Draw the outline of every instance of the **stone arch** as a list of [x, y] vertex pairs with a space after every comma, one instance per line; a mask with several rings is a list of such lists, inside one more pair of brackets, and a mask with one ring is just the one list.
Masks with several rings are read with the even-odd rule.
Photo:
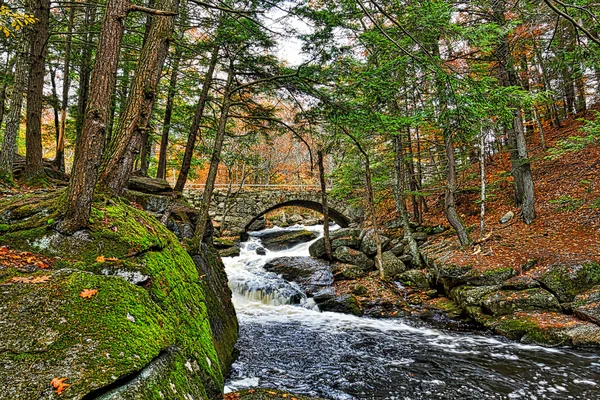
[[[323, 207], [320, 202], [306, 199], [293, 199], [280, 202], [279, 203], [268, 207], [263, 211], [254, 216], [244, 227], [244, 232], [247, 232], [248, 229], [257, 219], [270, 212], [284, 207], [293, 206], [305, 208], [323, 213]], [[352, 220], [334, 207], [330, 206], [328, 208], [330, 219], [342, 227], [347, 227], [352, 221]]]

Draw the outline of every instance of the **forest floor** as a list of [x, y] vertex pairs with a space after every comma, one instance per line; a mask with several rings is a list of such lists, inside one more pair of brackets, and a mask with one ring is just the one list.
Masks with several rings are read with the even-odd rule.
[[[519, 211], [514, 204], [510, 159], [507, 151], [501, 152], [486, 160], [486, 181], [487, 193], [484, 237], [490, 237], [475, 248], [460, 249], [453, 229], [430, 238], [434, 242], [446, 242], [451, 251], [446, 262], [459, 265], [470, 265], [482, 271], [509, 265], [521, 274], [525, 266], [533, 268], [524, 273], [534, 276], [543, 272], [546, 267], [555, 263], [574, 263], [586, 260], [600, 261], [600, 141], [586, 140], [587, 134], [581, 129], [584, 125], [583, 119], [590, 121], [596, 117], [595, 111], [588, 111], [563, 121], [561, 128], [545, 128], [545, 134], [547, 150], [543, 150], [539, 135], [527, 137], [535, 189], [536, 220], [528, 226], [520, 219]], [[472, 239], [480, 239], [480, 162], [475, 162], [461, 173], [457, 208], [468, 227]], [[424, 215], [424, 225], [449, 225], [444, 214], [444, 196], [442, 191], [427, 197], [429, 212]], [[515, 217], [509, 222], [503, 225], [498, 220], [509, 211], [514, 211]]]

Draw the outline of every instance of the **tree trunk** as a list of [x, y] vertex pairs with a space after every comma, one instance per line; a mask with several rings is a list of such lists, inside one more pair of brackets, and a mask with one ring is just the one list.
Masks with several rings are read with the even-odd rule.
[[30, 56], [31, 62], [28, 80], [27, 103], [26, 146], [26, 154], [24, 175], [29, 180], [34, 180], [43, 176], [41, 123], [43, 103], [43, 91], [45, 71], [45, 62], [49, 32], [50, 3], [49, 0], [29, 0], [28, 5], [37, 21], [32, 26], [31, 30], [32, 38]]
[[60, 171], [65, 171], [64, 150], [66, 123], [66, 116], [68, 104], [70, 83], [70, 64], [71, 52], [72, 36], [75, 14], [75, 9], [72, 5], [70, 8], [65, 47], [65, 56], [63, 67], [63, 75], [62, 98], [60, 114], [60, 119], [59, 132], [57, 142], [56, 154], [54, 162]]
[[195, 145], [202, 120], [205, 106], [209, 93], [213, 78], [214, 71], [218, 60], [219, 46], [214, 46], [210, 62], [203, 85], [202, 91], [199, 98], [186, 145], [182, 164], [174, 190], [176, 192], [182, 192], [186, 183], [188, 174], [191, 167], [191, 161], [193, 156]]
[[106, 128], [109, 116], [111, 96], [115, 86], [115, 73], [117, 69], [121, 42], [124, 32], [125, 17], [130, 4], [128, 0], [110, 0], [107, 4], [101, 32], [89, 96], [89, 102], [80, 135], [77, 142], [71, 178], [66, 196], [66, 209], [65, 218], [59, 228], [66, 233], [73, 232], [83, 227], [87, 226], [89, 218], [105, 142]]
[[172, 69], [170, 78], [163, 125], [160, 147], [159, 154], [159, 158], [157, 170], [157, 178], [166, 179], [167, 152], [169, 135], [172, 115], [174, 99], [176, 93], [180, 59], [181, 57], [179, 49], [177, 49], [173, 59]]
[[233, 69], [233, 63], [231, 63], [225, 88], [220, 117], [214, 144], [209, 170], [205, 184], [202, 203], [200, 209], [198, 220], [193, 237], [189, 244], [189, 250], [191, 254], [195, 254], [198, 250], [205, 234], [209, 210], [219, 165], [221, 153], [226, 131], [226, 125], [228, 120], [230, 105], [231, 107], [230, 90], [232, 85], [234, 72]]
[[[535, 196], [529, 158], [528, 158], [523, 124], [522, 113], [518, 105], [514, 105], [515, 108], [512, 127], [508, 131], [508, 139], [511, 158], [512, 170], [514, 181], [516, 205], [522, 205], [522, 216], [525, 223], [528, 224], [532, 222], [535, 217], [534, 205], [535, 201], [534, 196]], [[508, 35], [505, 35], [496, 51], [499, 63], [499, 70], [500, 80], [505, 87], [514, 86], [518, 86], [518, 80], [515, 70], [512, 56], [510, 52]], [[494, 16], [500, 27], [506, 26], [505, 13], [505, 3], [498, 1], [493, 3], [494, 11]]]
[[[77, 104], [77, 111], [75, 121], [75, 125], [77, 140], [79, 139], [83, 126], [83, 122], [88, 101], [90, 86], [90, 79], [92, 72], [92, 55], [93, 51], [92, 40], [92, 32], [88, 31], [84, 37], [81, 58], [79, 85]], [[91, 27], [95, 24], [97, 11], [93, 2], [85, 6], [84, 25], [87, 27]]]
[[485, 213], [486, 191], [486, 184], [485, 180], [486, 175], [485, 162], [485, 148], [486, 138], [485, 131], [482, 127], [480, 134], [480, 144], [479, 142], [480, 150], [479, 158], [480, 164], [480, 170], [481, 192], [480, 198], [481, 202], [480, 211], [480, 235], [482, 239], [484, 237], [485, 229]]
[[60, 111], [59, 113], [60, 101], [57, 93], [56, 76], [56, 72], [55, 68], [50, 67], [49, 69], [51, 81], [52, 93], [51, 104], [53, 111], [54, 116], [55, 134], [55, 138], [58, 145], [60, 130]]
[[466, 230], [464, 223], [456, 211], [455, 198], [455, 193], [457, 189], [456, 172], [456, 168], [453, 143], [451, 133], [445, 130], [444, 135], [444, 141], [447, 161], [447, 165], [445, 199], [445, 211], [447, 219], [456, 232], [458, 236], [461, 246], [464, 247], [471, 245], [471, 240]]
[[9, 103], [9, 109], [5, 129], [4, 139], [0, 156], [0, 179], [9, 182], [13, 182], [13, 174], [12, 174], [14, 155], [17, 150], [16, 145], [16, 141], [20, 124], [23, 99], [24, 92], [26, 88], [26, 82], [28, 62], [29, 58], [27, 53], [28, 41], [28, 35], [24, 34], [21, 39], [21, 43], [17, 52], [12, 93]]
[[[139, 151], [142, 133], [148, 130], [152, 110], [161, 73], [167, 54], [174, 28], [174, 15], [154, 15], [146, 42], [141, 51], [131, 88], [125, 112], [120, 116], [117, 128], [112, 138], [105, 156], [100, 179], [100, 185], [114, 195], [119, 195], [128, 182], [132, 171], [135, 158]], [[177, 12], [179, 0], [158, 0], [155, 5], [161, 10]]]
[[317, 162], [321, 192], [321, 197], [322, 201], [324, 242], [325, 252], [328, 260], [333, 261], [333, 255], [329, 233], [329, 211], [327, 201], [327, 189], [326, 184], [323, 157], [323, 150], [319, 149], [317, 152]]
[[394, 137], [394, 149], [395, 153], [394, 162], [395, 181], [393, 186], [395, 198], [396, 211], [400, 217], [404, 232], [404, 238], [407, 239], [410, 253], [413, 258], [411, 262], [415, 267], [420, 268], [422, 267], [422, 263], [420, 254], [417, 243], [413, 236], [409, 220], [409, 215], [406, 206], [406, 199], [403, 188], [403, 184], [406, 174], [403, 161], [404, 155], [402, 142], [400, 134]]

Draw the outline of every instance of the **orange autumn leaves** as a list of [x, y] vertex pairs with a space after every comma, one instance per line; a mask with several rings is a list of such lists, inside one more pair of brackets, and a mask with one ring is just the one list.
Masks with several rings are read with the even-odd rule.
[[6, 246], [0, 246], [0, 266], [14, 267], [21, 268], [33, 266], [43, 269], [50, 268], [54, 263], [54, 259], [30, 252], [26, 252], [13, 250]]
[[63, 391], [71, 385], [64, 382], [68, 379], [66, 378], [54, 378], [50, 383], [51, 386], [55, 389], [57, 394], [61, 395]]
[[98, 293], [98, 290], [96, 289], [84, 289], [79, 295], [79, 297], [86, 299], [86, 298], [89, 299], [91, 298]]

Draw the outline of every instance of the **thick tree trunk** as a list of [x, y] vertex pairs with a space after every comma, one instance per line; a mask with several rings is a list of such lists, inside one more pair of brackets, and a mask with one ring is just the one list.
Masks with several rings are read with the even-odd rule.
[[159, 158], [157, 170], [157, 178], [166, 179], [167, 153], [169, 135], [172, 115], [174, 99], [175, 97], [177, 86], [180, 58], [181, 58], [180, 51], [177, 49], [173, 61], [165, 110], [165, 111], [159, 154]]
[[413, 236], [409, 220], [409, 215], [406, 206], [406, 199], [403, 188], [403, 183], [405, 179], [405, 170], [403, 162], [404, 155], [401, 135], [394, 136], [394, 153], [395, 151], [394, 163], [395, 181], [393, 185], [395, 198], [396, 211], [400, 217], [404, 232], [404, 238], [407, 239], [410, 253], [413, 258], [411, 262], [415, 267], [420, 268], [422, 267], [422, 262], [417, 243]]
[[26, 85], [28, 62], [29, 59], [27, 51], [28, 45], [27, 35], [23, 35], [16, 58], [17, 57], [15, 68], [12, 94], [10, 98], [9, 107], [5, 129], [4, 139], [0, 156], [0, 179], [8, 182], [12, 182], [13, 178], [12, 170], [13, 166], [14, 155], [16, 151], [16, 141], [20, 124], [23, 99]]
[[65, 139], [66, 121], [67, 109], [68, 105], [70, 82], [71, 47], [72, 41], [72, 36], [75, 14], [75, 8], [71, 5], [69, 12], [69, 18], [67, 30], [67, 34], [65, 40], [65, 51], [63, 69], [63, 76], [62, 97], [60, 113], [60, 121], [56, 152], [54, 163], [61, 171], [65, 172], [64, 149]]
[[219, 47], [215, 46], [212, 53], [210, 62], [203, 85], [202, 91], [199, 98], [186, 145], [182, 164], [174, 190], [176, 192], [182, 192], [186, 183], [188, 174], [191, 167], [191, 163], [197, 138], [204, 112], [205, 105], [207, 101], [211, 85], [216, 64], [218, 59]]
[[461, 246], [465, 247], [471, 245], [471, 240], [466, 230], [464, 223], [456, 211], [455, 197], [455, 193], [457, 189], [456, 172], [456, 167], [453, 143], [451, 133], [446, 130], [444, 133], [444, 141], [446, 153], [447, 165], [445, 199], [445, 211], [447, 219], [456, 232], [458, 236]]
[[208, 218], [209, 209], [218, 170], [222, 148], [226, 132], [226, 127], [229, 116], [229, 111], [231, 104], [230, 91], [233, 80], [233, 63], [231, 63], [225, 88], [220, 117], [214, 144], [209, 170], [205, 184], [202, 203], [200, 209], [198, 220], [193, 237], [189, 244], [189, 250], [192, 255], [197, 252], [204, 237], [206, 229], [206, 225]]
[[329, 212], [327, 200], [327, 188], [325, 179], [325, 175], [323, 157], [323, 150], [319, 149], [317, 152], [317, 162], [321, 192], [322, 207], [323, 215], [323, 221], [324, 241], [325, 253], [329, 261], [333, 260], [333, 255], [329, 233]]
[[31, 62], [28, 80], [27, 103], [26, 146], [26, 155], [24, 175], [29, 181], [43, 176], [41, 123], [43, 103], [43, 91], [45, 71], [45, 61], [47, 50], [47, 44], [49, 36], [49, 27], [50, 5], [49, 0], [29, 0], [28, 5], [37, 21], [32, 25], [31, 32], [32, 38], [30, 56]]
[[82, 130], [77, 142], [71, 178], [66, 196], [66, 212], [64, 221], [60, 224], [60, 229], [65, 232], [73, 232], [87, 225], [89, 218], [105, 142], [106, 126], [109, 116], [111, 96], [115, 86], [115, 74], [118, 64], [120, 46], [124, 32], [125, 17], [130, 4], [128, 0], [110, 0], [107, 5], [101, 32], [89, 96], [89, 102], [83, 122]]
[[528, 157], [524, 133], [523, 128], [522, 113], [520, 109], [514, 111], [514, 122], [516, 137], [516, 146], [519, 162], [518, 166], [519, 172], [518, 176], [522, 178], [521, 187], [523, 196], [522, 205], [522, 217], [525, 223], [528, 224], [532, 223], [535, 218], [535, 193], [530, 163]]
[[[118, 125], [111, 140], [103, 165], [100, 180], [100, 185], [115, 195], [119, 195], [129, 180], [136, 155], [140, 152], [141, 134], [149, 129], [149, 122], [163, 65], [165, 61], [173, 32], [175, 16], [171, 15], [154, 15], [146, 42], [141, 51], [129, 96], [126, 109], [119, 119]], [[158, 9], [171, 12], [178, 12], [179, 0], [160, 0], [155, 2]]]
[[[79, 140], [83, 126], [83, 122], [88, 101], [90, 86], [90, 79], [92, 72], [92, 55], [93, 51], [92, 40], [92, 32], [88, 31], [84, 36], [83, 47], [81, 51], [81, 61], [79, 75], [79, 81], [80, 83], [78, 91], [77, 110], [75, 121], [75, 125], [77, 140]], [[84, 24], [86, 27], [90, 27], [95, 24], [97, 11], [93, 2], [85, 7]]]

